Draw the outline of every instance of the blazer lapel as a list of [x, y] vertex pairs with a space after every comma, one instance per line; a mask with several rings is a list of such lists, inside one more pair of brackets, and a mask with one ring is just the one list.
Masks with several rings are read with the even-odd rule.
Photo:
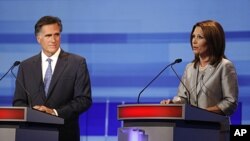
[[203, 91], [205, 90], [204, 87], [205, 84], [214, 73], [215, 72], [215, 68], [211, 65], [209, 65], [205, 71], [204, 75], [203, 73], [204, 76], [199, 78], [198, 74], [197, 76], [197, 80], [196, 78], [197, 83], [196, 81], [197, 87], [197, 94], [198, 96], [201, 92], [201, 90]]
[[202, 83], [206, 83], [209, 79], [214, 73], [215, 71], [215, 67], [214, 67], [211, 65], [209, 65], [207, 69], [206, 68], [203, 80], [200, 80], [204, 82]]

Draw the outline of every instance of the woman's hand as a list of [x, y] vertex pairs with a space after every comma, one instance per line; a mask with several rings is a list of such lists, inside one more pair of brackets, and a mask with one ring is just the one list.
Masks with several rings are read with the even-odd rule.
[[172, 100], [170, 99], [165, 99], [161, 101], [160, 104], [168, 104], [172, 103]]
[[211, 112], [217, 113], [218, 114], [225, 115], [218, 106], [214, 106], [206, 108], [206, 110], [210, 111]]
[[160, 102], [160, 104], [181, 104], [181, 98], [179, 96], [175, 96], [172, 100], [170, 99], [165, 99]]

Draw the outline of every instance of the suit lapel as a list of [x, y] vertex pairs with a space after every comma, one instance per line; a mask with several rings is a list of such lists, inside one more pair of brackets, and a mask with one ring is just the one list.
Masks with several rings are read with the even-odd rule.
[[[40, 91], [44, 94], [41, 96], [44, 101], [45, 101], [46, 97], [45, 98], [44, 86], [42, 76], [42, 72], [41, 61], [42, 63], [41, 58], [41, 53], [39, 53], [34, 60], [32, 65], [34, 65], [30, 68], [34, 68], [32, 69], [37, 71], [33, 71], [34, 75], [33, 75], [34, 77], [32, 78], [36, 81], [33, 82], [37, 82], [39, 83], [35, 85], [40, 86], [39, 92]], [[36, 95], [37, 96], [33, 96], [36, 98], [37, 97], [40, 97]]]
[[52, 93], [53, 90], [57, 82], [64, 70], [66, 65], [67, 65], [68, 55], [69, 54], [65, 53], [62, 49], [58, 58], [57, 63], [55, 67], [55, 70], [54, 70], [50, 86], [48, 92], [48, 96], [47, 100], [49, 98]]

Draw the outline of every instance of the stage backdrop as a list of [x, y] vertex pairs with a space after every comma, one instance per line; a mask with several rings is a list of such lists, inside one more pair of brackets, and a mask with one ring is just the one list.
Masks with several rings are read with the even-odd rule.
[[[48, 15], [52, 15], [60, 17], [63, 23], [62, 44], [62, 49], [86, 57], [90, 73], [93, 93], [94, 104], [88, 113], [82, 115], [81, 124], [81, 135], [108, 136], [116, 136], [117, 128], [122, 125], [116, 119], [116, 105], [123, 103], [132, 103], [136, 102], [138, 94], [166, 65], [178, 58], [180, 58], [184, 61], [174, 66], [180, 77], [183, 73], [185, 65], [193, 59], [193, 55], [190, 46], [189, 39], [189, 35], [193, 25], [198, 21], [210, 19], [216, 20], [222, 24], [226, 33], [226, 52], [227, 56], [235, 65], [238, 74], [240, 90], [239, 101], [241, 102], [240, 111], [236, 118], [237, 123], [250, 124], [250, 113], [249, 109], [250, 98], [249, 94], [250, 88], [250, 25], [250, 8], [249, 10], [250, 0], [244, 0], [239, 1], [231, 0], [212, 0], [208, 1], [186, 0], [156, 0], [152, 1], [148, 0], [109, 0], [103, 1], [90, 0], [0, 0], [0, 76], [2, 76], [16, 60], [21, 61], [35, 54], [39, 53], [41, 47], [37, 44], [34, 34], [34, 24], [41, 16]], [[179, 82], [171, 69], [167, 69], [154, 83], [145, 90], [141, 96], [141, 103], [157, 103], [164, 98], [172, 98], [176, 93]], [[0, 106], [10, 106], [15, 85], [15, 78], [9, 73], [4, 79], [0, 81]], [[15, 74], [18, 67], [14, 69]]]

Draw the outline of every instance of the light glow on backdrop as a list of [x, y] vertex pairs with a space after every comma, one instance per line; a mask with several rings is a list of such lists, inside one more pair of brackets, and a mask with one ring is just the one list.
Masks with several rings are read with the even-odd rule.
[[[92, 0], [87, 0], [83, 1], [77, 0], [70, 1], [64, 0], [45, 0], [41, 1], [21, 0], [0, 0], [0, 77], [4, 74], [13, 63], [17, 60], [21, 61], [39, 52], [40, 48], [36, 42], [33, 32], [35, 22], [43, 15], [55, 15], [62, 19], [64, 27], [62, 35], [62, 48], [67, 51], [84, 56], [87, 60], [91, 77], [94, 103], [98, 103], [92, 108], [100, 108], [102, 104], [108, 100], [114, 110], [116, 105], [122, 102], [136, 102], [139, 93], [154, 76], [168, 64], [172, 62], [177, 58], [182, 58], [183, 62], [174, 66], [178, 74], [181, 76], [187, 63], [193, 59], [193, 55], [190, 48], [189, 39], [189, 34], [194, 23], [201, 20], [212, 19], [219, 21], [223, 26], [226, 33], [226, 53], [228, 57], [235, 64], [239, 78], [240, 92], [239, 99], [242, 104], [242, 112], [240, 118], [242, 124], [250, 124], [250, 113], [249, 108], [250, 99], [249, 95], [250, 87], [250, 46], [250, 8], [249, 10], [250, 1], [244, 0], [237, 2], [233, 0], [219, 0], [202, 1], [192, 0], [188, 1], [184, 0], [167, 1], [163, 0], [149, 1], [151, 0], [128, 0], [124, 1], [120, 0], [108, 0], [104, 1]], [[157, 103], [164, 98], [173, 97], [176, 93], [179, 82], [174, 73], [168, 68], [155, 82], [144, 91], [141, 97], [141, 102], [148, 102]], [[0, 83], [0, 105], [11, 105], [15, 79], [10, 73]], [[97, 129], [96, 132], [81, 133], [86, 135], [102, 135], [104, 132], [97, 133]], [[115, 135], [116, 131], [116, 126], [120, 126], [118, 122], [112, 129], [115, 129], [108, 135]], [[114, 117], [111, 121], [116, 121], [115, 115], [109, 117]], [[104, 127], [99, 130], [105, 130]]]

